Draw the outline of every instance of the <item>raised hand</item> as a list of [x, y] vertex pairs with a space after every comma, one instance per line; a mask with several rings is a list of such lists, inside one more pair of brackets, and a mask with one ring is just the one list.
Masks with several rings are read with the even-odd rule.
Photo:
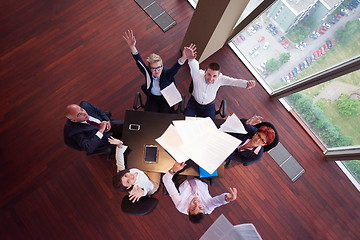
[[190, 59], [195, 59], [197, 55], [196, 49], [196, 45], [192, 43], [187, 47], [184, 47], [183, 51], [183, 55], [185, 55], [187, 59], [192, 60]]
[[237, 196], [237, 189], [235, 188], [231, 188], [230, 186], [229, 190], [230, 188], [230, 194], [228, 194], [225, 196], [225, 200], [228, 202], [236, 200]]
[[121, 147], [123, 143], [122, 141], [111, 136], [108, 138], [108, 142], [111, 144], [116, 145], [120, 148]]
[[129, 195], [129, 200], [133, 202], [133, 203], [137, 201], [139, 201], [139, 199], [143, 196], [144, 192], [144, 190], [137, 185], [136, 184], [132, 190]]
[[136, 48], [136, 39], [134, 35], [133, 30], [127, 30], [127, 32], [125, 32], [123, 37], [126, 42], [130, 48], [132, 53], [132, 54], [136, 54], [138, 52]]
[[254, 87], [256, 85], [256, 81], [254, 80], [248, 80], [247, 84], [246, 89], [250, 89]]
[[262, 122], [263, 117], [261, 116], [254, 115], [254, 116], [247, 120], [246, 123], [246, 124], [251, 125], [255, 125]]
[[186, 165], [186, 163], [184, 162], [181, 163], [175, 162], [172, 168], [173, 171], [176, 172], [177, 172], [183, 169]]

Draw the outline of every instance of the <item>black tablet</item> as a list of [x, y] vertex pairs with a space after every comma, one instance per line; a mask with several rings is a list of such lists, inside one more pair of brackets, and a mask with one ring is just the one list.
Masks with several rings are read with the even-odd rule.
[[144, 161], [147, 163], [155, 163], [157, 162], [158, 150], [158, 146], [154, 145], [145, 145], [144, 157]]

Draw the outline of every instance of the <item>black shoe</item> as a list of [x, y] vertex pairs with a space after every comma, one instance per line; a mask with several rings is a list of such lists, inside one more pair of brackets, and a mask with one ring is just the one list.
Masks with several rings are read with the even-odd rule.
[[232, 160], [230, 159], [226, 159], [225, 162], [224, 167], [227, 168], [230, 166]]

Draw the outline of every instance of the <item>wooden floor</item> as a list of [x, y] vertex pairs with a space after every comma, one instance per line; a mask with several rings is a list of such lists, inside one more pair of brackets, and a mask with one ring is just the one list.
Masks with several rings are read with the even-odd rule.
[[[80, 102], [85, 99], [105, 110], [113, 111], [113, 119], [123, 119], [125, 110], [131, 108], [134, 95], [143, 81], [121, 36], [130, 27], [136, 32], [138, 49], [145, 56], [153, 52], [160, 54], [168, 67], [179, 57], [179, 47], [193, 12], [186, 0], [157, 1], [178, 23], [165, 33], [146, 15], [134, 1], [116, 0], [16, 0], [3, 0], [0, 12], [0, 77], [1, 81], [0, 152], [0, 239], [198, 239], [219, 215], [223, 214], [234, 224], [249, 222], [254, 224], [264, 239], [360, 239], [359, 226], [359, 193], [334, 162], [324, 162], [322, 152], [278, 101], [271, 101], [260, 85], [251, 90], [224, 87], [219, 91], [218, 99], [224, 98], [228, 99], [228, 112], [245, 118], [256, 113], [276, 125], [281, 135], [281, 141], [307, 172], [294, 184], [267, 154], [260, 163], [246, 167], [235, 164], [225, 172], [226, 176], [215, 183], [210, 189], [212, 195], [220, 194], [230, 187], [236, 187], [239, 192], [237, 201], [217, 209], [199, 225], [192, 225], [185, 215], [178, 213], [170, 199], [160, 191], [154, 195], [159, 199], [159, 205], [150, 215], [136, 217], [125, 215], [120, 208], [121, 195], [111, 187], [111, 178], [115, 171], [115, 164], [100, 157], [86, 157], [84, 153], [68, 149], [63, 142], [64, 107], [68, 104]], [[254, 78], [227, 46], [201, 64], [216, 61], [222, 66], [224, 74], [249, 79]], [[188, 66], [184, 66], [176, 76], [179, 89], [184, 95], [190, 80]]]

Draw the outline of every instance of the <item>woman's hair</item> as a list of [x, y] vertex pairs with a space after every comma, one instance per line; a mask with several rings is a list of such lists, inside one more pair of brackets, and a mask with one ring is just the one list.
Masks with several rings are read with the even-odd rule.
[[266, 145], [268, 145], [272, 143], [275, 138], [275, 133], [274, 129], [271, 128], [266, 126], [260, 126], [262, 127], [258, 128], [258, 132], [261, 132], [265, 134], [266, 138]]
[[119, 171], [117, 174], [113, 176], [112, 183], [115, 189], [119, 191], [124, 192], [128, 191], [129, 189], [122, 184], [122, 180], [121, 180], [123, 176], [127, 173], [129, 173], [129, 171], [128, 169], [124, 169], [124, 170]]
[[266, 134], [266, 141], [267, 143], [265, 147], [264, 145], [264, 152], [266, 152], [268, 151], [277, 145], [279, 141], [279, 136], [277, 131], [274, 125], [268, 122], [262, 122], [260, 123], [255, 125], [255, 126], [258, 130], [258, 132], [262, 132]]
[[153, 64], [151, 63], [159, 62], [159, 60], [162, 64], [162, 58], [158, 55], [154, 53], [150, 54], [148, 58], [145, 60], [149, 63], [147, 64]]
[[204, 216], [204, 214], [203, 213], [191, 214], [189, 213], [191, 212], [188, 213], [189, 219], [191, 222], [196, 224], [201, 222]]

